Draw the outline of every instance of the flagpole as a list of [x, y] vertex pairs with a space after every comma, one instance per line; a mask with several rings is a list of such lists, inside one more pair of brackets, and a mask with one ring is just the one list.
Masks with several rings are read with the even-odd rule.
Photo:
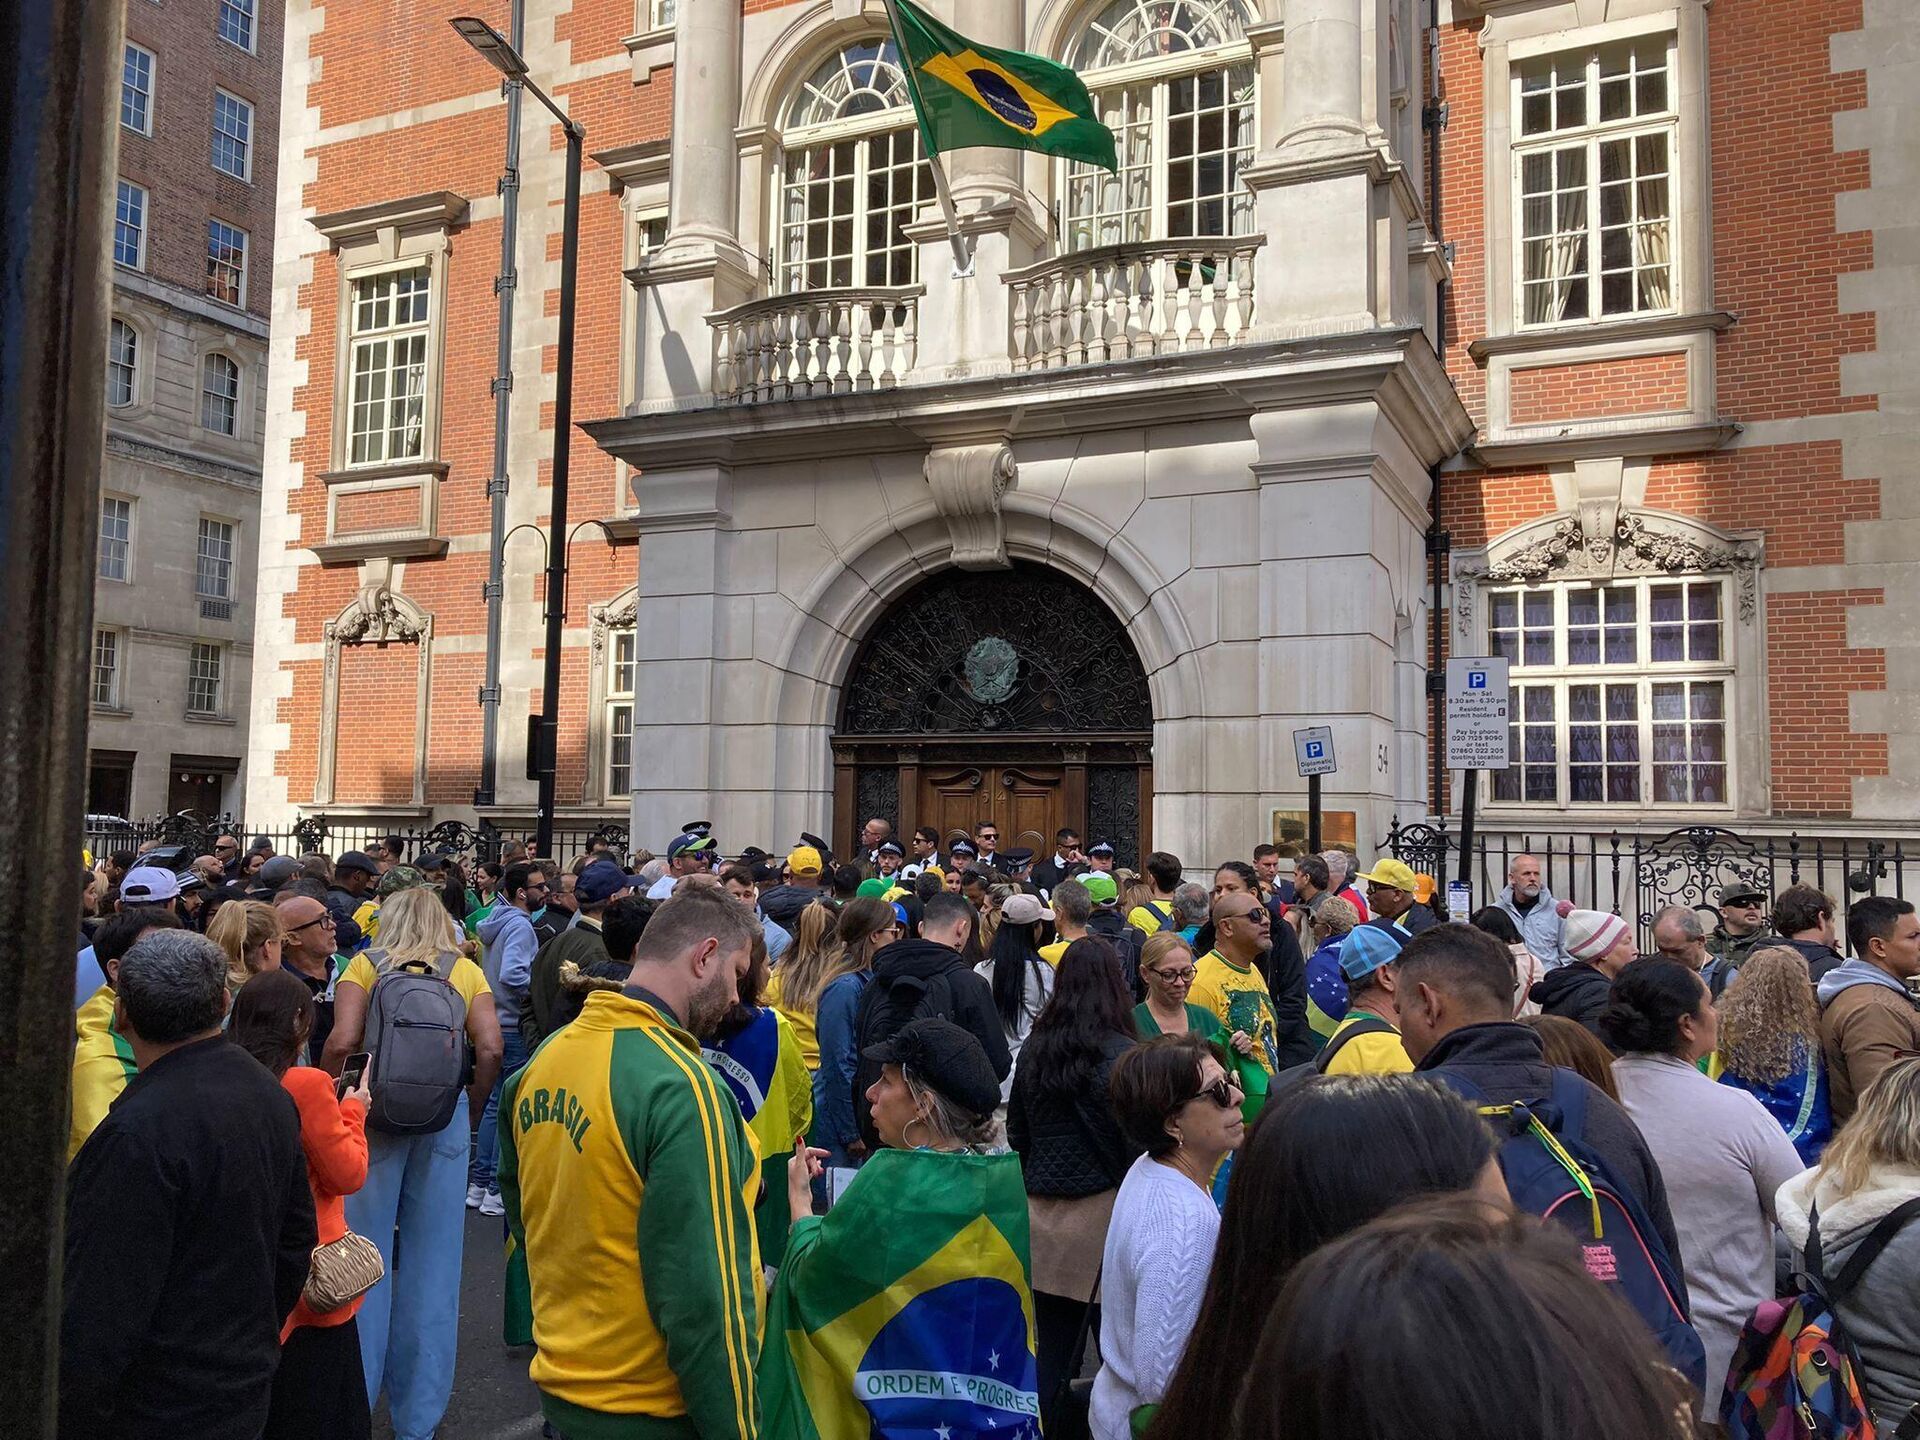
[[916, 118], [929, 159], [937, 199], [941, 208], [954, 258], [953, 278], [971, 278], [976, 272], [971, 249], [960, 231], [958, 215], [939, 152], [934, 146], [924, 118], [924, 108], [903, 35], [895, 0], [883, 0], [904, 76], [913, 96]]

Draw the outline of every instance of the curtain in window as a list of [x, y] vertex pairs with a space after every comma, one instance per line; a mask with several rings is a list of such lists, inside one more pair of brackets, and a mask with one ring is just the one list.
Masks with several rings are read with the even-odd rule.
[[[1634, 230], [1634, 262], [1640, 289], [1640, 304], [1642, 309], [1661, 309], [1671, 306], [1670, 222], [1664, 217], [1637, 225]], [[1643, 191], [1652, 182], [1641, 181]], [[1644, 197], [1642, 203], [1643, 214], [1647, 207]]]

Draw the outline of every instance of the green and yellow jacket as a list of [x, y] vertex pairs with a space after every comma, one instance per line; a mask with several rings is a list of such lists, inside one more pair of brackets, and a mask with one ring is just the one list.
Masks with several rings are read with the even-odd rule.
[[131, 1047], [115, 1026], [116, 993], [109, 986], [102, 985], [75, 1013], [76, 1044], [72, 1066], [72, 1097], [67, 1158], [69, 1164], [137, 1072]]
[[760, 1181], [756, 1152], [733, 1096], [670, 1010], [624, 991], [590, 994], [578, 1019], [552, 1035], [506, 1084], [501, 1101], [499, 1180], [514, 1241], [525, 1249], [538, 1353], [530, 1366], [548, 1419], [571, 1440], [646, 1440], [698, 1436], [702, 1440], [753, 1440], [760, 1406], [754, 1382], [763, 1310], [760, 1264], [752, 1212]]

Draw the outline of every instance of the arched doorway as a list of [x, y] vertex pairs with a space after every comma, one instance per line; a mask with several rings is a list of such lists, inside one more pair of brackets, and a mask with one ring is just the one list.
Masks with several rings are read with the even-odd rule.
[[940, 572], [898, 598], [870, 629], [844, 686], [835, 741], [835, 850], [851, 854], [861, 823], [874, 815], [889, 818], [902, 837], [920, 825], [935, 825], [950, 839], [989, 819], [999, 827], [1002, 849], [1028, 847], [1048, 855], [1056, 829], [1071, 824], [1088, 839], [1112, 842], [1120, 864], [1138, 866], [1150, 819], [1152, 711], [1146, 674], [1121, 622], [1089, 589], [1043, 565], [1017, 562], [1006, 572]]

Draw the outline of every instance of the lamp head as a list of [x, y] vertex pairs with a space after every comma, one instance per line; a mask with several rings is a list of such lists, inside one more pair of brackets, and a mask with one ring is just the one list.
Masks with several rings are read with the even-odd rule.
[[467, 43], [506, 77], [511, 80], [523, 80], [529, 73], [525, 62], [508, 40], [484, 20], [473, 16], [460, 16], [451, 18], [450, 24]]

